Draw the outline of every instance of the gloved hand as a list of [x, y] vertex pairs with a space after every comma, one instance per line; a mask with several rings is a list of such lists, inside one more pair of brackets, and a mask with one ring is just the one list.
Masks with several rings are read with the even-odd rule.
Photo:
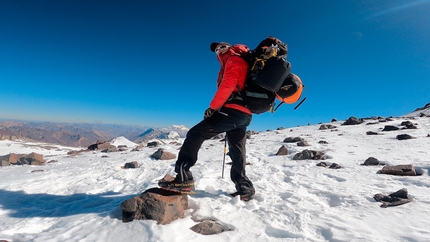
[[204, 115], [204, 119], [205, 119], [211, 116], [211, 115], [216, 111], [210, 108], [209, 108], [205, 110]]

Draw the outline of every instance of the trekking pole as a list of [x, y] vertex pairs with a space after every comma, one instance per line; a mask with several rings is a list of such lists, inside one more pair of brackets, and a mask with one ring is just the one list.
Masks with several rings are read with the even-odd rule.
[[225, 136], [224, 149], [223, 165], [222, 170], [222, 178], [224, 178], [224, 169], [225, 165], [226, 151], [227, 140], [227, 136]]

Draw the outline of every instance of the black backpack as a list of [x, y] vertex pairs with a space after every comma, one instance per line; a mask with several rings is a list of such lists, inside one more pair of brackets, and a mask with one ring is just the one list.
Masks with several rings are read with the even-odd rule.
[[[291, 64], [286, 60], [288, 52], [287, 45], [278, 39], [270, 36], [264, 40], [253, 50], [248, 53], [244, 53], [241, 57], [247, 61], [249, 65], [248, 77], [247, 78], [244, 90], [239, 89], [239, 93], [235, 95], [234, 100], [240, 100], [244, 106], [248, 108], [252, 113], [259, 114], [269, 111], [274, 112], [283, 102], [286, 92], [277, 95], [278, 91], [283, 90], [280, 88], [287, 85], [291, 86], [291, 81], [292, 75], [290, 74]], [[275, 98], [279, 99], [281, 102], [275, 109]], [[301, 97], [300, 96], [302, 88], [295, 88], [300, 91], [300, 94], [295, 96]], [[289, 93], [286, 95], [293, 95]]]

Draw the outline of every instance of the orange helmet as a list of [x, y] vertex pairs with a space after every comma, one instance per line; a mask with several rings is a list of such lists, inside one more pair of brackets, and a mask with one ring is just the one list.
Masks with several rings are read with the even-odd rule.
[[296, 75], [292, 73], [290, 73], [286, 78], [283, 83], [279, 91], [276, 92], [276, 95], [277, 99], [284, 103], [291, 104], [298, 101], [300, 99], [303, 89], [303, 84], [300, 78]]

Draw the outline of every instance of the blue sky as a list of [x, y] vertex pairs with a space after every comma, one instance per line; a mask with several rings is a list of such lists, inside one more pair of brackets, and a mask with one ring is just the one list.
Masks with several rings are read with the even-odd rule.
[[304, 94], [308, 98], [300, 108], [293, 110], [294, 105], [284, 105], [274, 114], [254, 115], [250, 129], [261, 130], [328, 122], [333, 118], [341, 120], [353, 116], [359, 117], [403, 115], [430, 102], [430, 32], [427, 27], [430, 22], [430, 1], [382, 0], [345, 1], [341, 0], [313, 1], [308, 0], [296, 1], [283, 0], [255, 1], [151, 1], [37, 0], [0, 0], [0, 118], [68, 122], [136, 124], [147, 126], [167, 126], [173, 124], [183, 124], [190, 127], [200, 121], [216, 90], [216, 78], [219, 68], [215, 55], [209, 49], [210, 42], [217, 41], [246, 44], [251, 48], [256, 47], [261, 40], [270, 35], [280, 38], [289, 45], [288, 59], [292, 64], [292, 71], [301, 77], [307, 87]]

